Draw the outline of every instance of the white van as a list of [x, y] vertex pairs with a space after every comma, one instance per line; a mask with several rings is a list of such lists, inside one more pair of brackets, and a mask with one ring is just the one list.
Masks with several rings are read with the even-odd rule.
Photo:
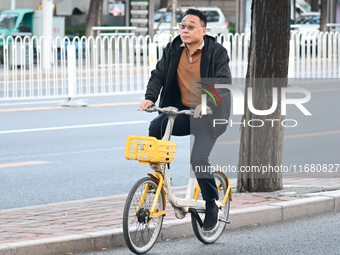
[[[218, 35], [223, 34], [228, 37], [229, 31], [229, 25], [228, 21], [225, 17], [220, 8], [212, 6], [180, 6], [181, 12], [178, 10], [176, 13], [176, 25], [175, 30], [177, 30], [177, 34], [179, 33], [179, 29], [177, 24], [181, 22], [183, 18], [183, 14], [190, 8], [197, 9], [201, 11], [206, 15], [207, 19], [207, 34], [213, 35], [217, 34]], [[170, 11], [166, 13], [162, 22], [157, 31], [156, 30], [159, 24], [160, 19], [166, 10], [166, 8], [162, 8], [157, 11], [154, 16], [154, 28], [156, 34], [170, 34], [172, 16], [172, 12]]]

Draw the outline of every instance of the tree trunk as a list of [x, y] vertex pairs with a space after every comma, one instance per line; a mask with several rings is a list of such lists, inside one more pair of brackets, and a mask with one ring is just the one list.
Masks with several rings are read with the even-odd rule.
[[316, 12], [320, 11], [319, 10], [319, 0], [311, 0], [311, 4], [310, 2], [311, 6], [311, 11]]
[[320, 31], [326, 31], [326, 25], [328, 22], [327, 23], [328, 18], [328, 14], [327, 10], [328, 6], [328, 0], [321, 0], [321, 4], [320, 9], [321, 9], [320, 26]]
[[166, 8], [168, 4], [168, 0], [161, 0], [160, 3], [160, 8]]
[[[290, 21], [290, 0], [284, 0], [280, 1], [272, 0], [258, 0], [252, 2], [252, 28], [250, 54], [247, 73], [248, 77], [246, 84], [245, 103], [245, 114], [243, 117], [244, 125], [241, 125], [241, 141], [239, 155], [238, 191], [243, 192], [247, 191], [254, 192], [267, 192], [282, 189], [282, 171], [275, 171], [280, 168], [282, 164], [283, 144], [284, 127], [280, 123], [285, 119], [281, 114], [281, 88], [287, 86], [288, 65], [289, 55]], [[276, 111], [269, 115], [257, 115], [248, 110], [248, 88], [252, 88], [252, 99], [254, 108], [258, 110], [266, 110], [271, 108], [272, 104], [272, 94], [273, 88], [277, 88], [278, 94]], [[260, 125], [263, 123], [262, 127], [251, 127]], [[242, 171], [245, 169], [249, 171]]]
[[101, 24], [102, 14], [103, 0], [91, 0], [87, 18], [87, 23], [85, 33], [86, 37], [88, 37], [92, 34], [95, 38], [98, 34], [97, 31], [93, 31], [93, 35], [92, 32], [92, 27], [95, 26], [100, 26]]
[[[248, 164], [250, 152], [249, 125], [242, 128], [240, 143], [239, 160], [238, 164], [240, 169], [241, 166], [246, 167]], [[251, 54], [254, 49], [254, 35], [252, 32], [250, 35], [250, 45], [248, 53], [248, 63], [246, 77], [246, 88], [251, 87], [250, 73], [253, 72], [254, 63], [254, 54]], [[250, 173], [245, 172], [241, 174], [239, 171], [238, 175], [237, 186], [238, 192], [245, 192], [251, 190], [251, 178]], [[250, 112], [247, 108], [247, 104], [245, 99], [244, 104], [245, 113], [242, 117], [241, 124], [246, 119], [250, 119]], [[254, 17], [253, 13], [254, 1], [252, 1], [251, 12], [251, 32], [253, 28], [253, 17]], [[247, 88], [245, 91], [245, 98], [247, 98]]]

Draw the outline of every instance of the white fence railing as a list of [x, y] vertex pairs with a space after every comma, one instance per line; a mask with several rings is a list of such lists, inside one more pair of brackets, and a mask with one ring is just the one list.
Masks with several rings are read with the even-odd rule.
[[340, 36], [339, 32], [319, 32], [315, 33], [309, 32], [311, 33], [292, 33], [291, 38], [291, 56], [290, 60], [291, 68], [290, 77], [303, 78], [340, 78]]
[[[54, 41], [47, 41], [42, 38], [17, 38], [5, 41], [3, 48], [3, 57], [4, 63], [0, 68], [0, 100], [39, 98], [65, 98], [72, 95], [81, 96], [93, 96], [135, 92], [143, 91], [149, 77], [148, 46], [150, 42], [150, 37], [120, 37], [114, 37], [80, 38], [76, 37], [71, 40], [67, 38], [58, 38]], [[48, 53], [44, 51], [44, 44], [48, 44]], [[46, 64], [45, 59], [50, 59]]]
[[[2, 58], [4, 63], [0, 65], [0, 100], [36, 99], [49, 98], [71, 98], [83, 96], [95, 96], [144, 92], [151, 71], [156, 65], [157, 60], [161, 58], [163, 50], [168, 41], [173, 40], [170, 35], [163, 35], [152, 38], [148, 36], [108, 36], [73, 38], [72, 40], [66, 37], [46, 40], [42, 37], [6, 38], [0, 37], [0, 63]], [[293, 32], [291, 35], [289, 77], [306, 78], [340, 78], [340, 36], [339, 32], [313, 33], [302, 34]], [[228, 38], [221, 37], [217, 40], [227, 48], [231, 60], [230, 65], [233, 78], [245, 78], [247, 67], [249, 36], [242, 34], [230, 34]]]

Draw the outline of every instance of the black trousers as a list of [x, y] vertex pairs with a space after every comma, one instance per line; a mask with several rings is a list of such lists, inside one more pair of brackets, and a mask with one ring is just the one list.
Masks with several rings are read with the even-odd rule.
[[[216, 141], [214, 137], [211, 124], [207, 116], [203, 116], [202, 118], [193, 118], [193, 116], [185, 115], [178, 115], [175, 121], [172, 133], [172, 135], [179, 136], [183, 136], [193, 134], [195, 138], [194, 141], [191, 154], [190, 161], [201, 189], [203, 199], [207, 201], [214, 199], [218, 200], [218, 193], [215, 181], [210, 171], [206, 171], [210, 165], [209, 162], [209, 155]], [[155, 137], [160, 140], [164, 134], [168, 120], [167, 116], [162, 113], [151, 122], [149, 128], [149, 136]]]

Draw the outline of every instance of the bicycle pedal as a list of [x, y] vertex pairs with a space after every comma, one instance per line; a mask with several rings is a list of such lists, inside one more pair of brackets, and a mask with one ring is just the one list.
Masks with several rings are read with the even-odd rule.
[[222, 219], [218, 219], [218, 220], [227, 224], [231, 224], [230, 223], [229, 221], [226, 221]]

